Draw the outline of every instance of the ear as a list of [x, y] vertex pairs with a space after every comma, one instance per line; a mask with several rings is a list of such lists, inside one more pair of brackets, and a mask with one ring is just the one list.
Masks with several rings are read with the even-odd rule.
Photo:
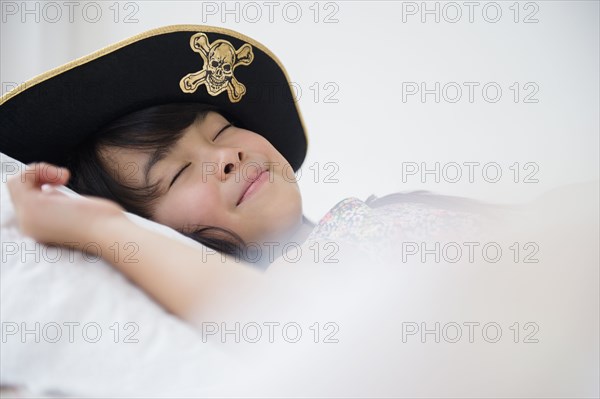
[[252, 50], [252, 47], [247, 43], [242, 46], [236, 51], [237, 64], [248, 65], [251, 63], [254, 57]]

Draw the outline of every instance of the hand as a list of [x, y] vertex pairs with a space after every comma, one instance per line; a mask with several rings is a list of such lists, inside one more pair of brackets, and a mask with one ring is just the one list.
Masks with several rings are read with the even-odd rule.
[[98, 224], [117, 218], [125, 218], [122, 207], [112, 201], [95, 197], [72, 198], [58, 191], [53, 187], [46, 186], [42, 188], [43, 185], [63, 185], [68, 182], [70, 174], [67, 169], [44, 163], [29, 164], [20, 175], [13, 176], [6, 182], [16, 213], [19, 227], [24, 234], [31, 237], [40, 242], [68, 246], [68, 243], [79, 243], [91, 239], [92, 235]]

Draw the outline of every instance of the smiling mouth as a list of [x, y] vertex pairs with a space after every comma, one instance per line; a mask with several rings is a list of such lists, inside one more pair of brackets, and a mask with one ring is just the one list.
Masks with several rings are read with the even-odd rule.
[[269, 178], [271, 172], [267, 169], [257, 176], [248, 186], [243, 193], [238, 202], [236, 206], [242, 203], [250, 197], [264, 185]]

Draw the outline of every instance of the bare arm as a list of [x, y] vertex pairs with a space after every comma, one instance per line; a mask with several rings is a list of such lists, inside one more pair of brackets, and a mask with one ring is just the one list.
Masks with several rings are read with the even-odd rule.
[[[65, 184], [69, 178], [69, 171], [46, 164], [29, 165], [25, 173], [11, 178], [7, 183], [21, 230], [26, 234], [41, 242], [68, 246], [68, 243], [95, 242], [100, 246], [103, 257], [172, 313], [190, 322], [202, 315], [207, 306], [213, 306], [224, 299], [223, 292], [242, 292], [249, 287], [256, 289], [265, 284], [261, 273], [230, 257], [224, 259], [220, 256], [204, 256], [200, 246], [192, 246], [144, 228], [127, 219], [121, 207], [110, 201], [93, 197], [71, 198], [55, 190], [45, 192], [40, 188], [44, 184]], [[127, 243], [135, 243], [138, 250], [133, 257], [114, 256], [114, 242], [121, 247]]]
[[[230, 257], [223, 258], [219, 255], [208, 255], [199, 248], [141, 227], [122, 216], [101, 221], [90, 234], [89, 240], [98, 243], [102, 250], [103, 257], [154, 298], [168, 310], [182, 318], [191, 321], [203, 312], [203, 307], [213, 305], [220, 297], [222, 292], [238, 292], [250, 287], [256, 288], [263, 281], [261, 273], [245, 264]], [[114, 251], [110, 248], [115, 242], [122, 247], [128, 242], [136, 245], [137, 252], [130, 257], [114, 256]]]

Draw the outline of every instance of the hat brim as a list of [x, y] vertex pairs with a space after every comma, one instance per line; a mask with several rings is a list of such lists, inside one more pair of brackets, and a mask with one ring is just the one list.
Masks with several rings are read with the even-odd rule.
[[[307, 141], [303, 121], [286, 72], [280, 62], [266, 47], [252, 39], [233, 31], [221, 28], [197, 25], [174, 25], [148, 31], [110, 46], [47, 72], [28, 81], [0, 98], [0, 151], [25, 163], [44, 161], [64, 166], [77, 146], [95, 134], [105, 124], [131, 112], [154, 105], [183, 102], [195, 102], [215, 105], [234, 117], [243, 127], [263, 135], [286, 159], [296, 172], [306, 157]], [[235, 80], [228, 80], [227, 87], [209, 87], [208, 79], [196, 78], [196, 90], [185, 92], [182, 83], [184, 78], [207, 69], [205, 53], [189, 44], [193, 36], [202, 33], [209, 41], [199, 42], [205, 46], [225, 41], [228, 49], [239, 50], [251, 46], [251, 63], [243, 63], [240, 59], [226, 71], [220, 68], [220, 73], [230, 72]]]

